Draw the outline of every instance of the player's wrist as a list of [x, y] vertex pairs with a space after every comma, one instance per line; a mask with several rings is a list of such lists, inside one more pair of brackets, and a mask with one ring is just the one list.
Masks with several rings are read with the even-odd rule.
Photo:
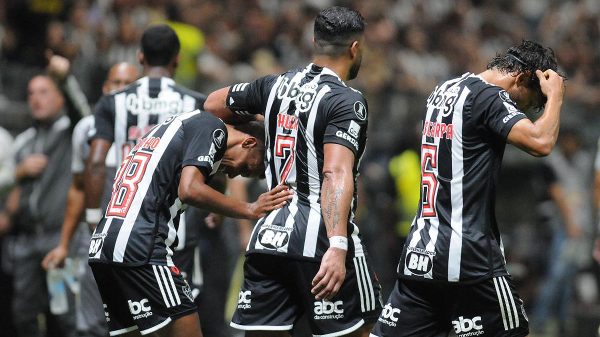
[[329, 240], [330, 248], [337, 248], [346, 251], [348, 250], [348, 238], [343, 236], [339, 236], [335, 235], [336, 236], [329, 237]]
[[86, 208], [85, 211], [85, 221], [88, 223], [96, 225], [100, 222], [103, 216], [102, 212], [100, 208]]

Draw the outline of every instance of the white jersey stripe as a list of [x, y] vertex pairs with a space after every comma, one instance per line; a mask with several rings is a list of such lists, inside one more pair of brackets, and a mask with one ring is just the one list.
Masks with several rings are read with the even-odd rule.
[[451, 199], [452, 210], [451, 215], [451, 227], [452, 229], [449, 248], [448, 267], [448, 281], [459, 281], [460, 273], [462, 246], [463, 220], [463, 188], [464, 166], [462, 134], [463, 122], [463, 110], [465, 101], [470, 92], [469, 88], [464, 88], [455, 106], [452, 121], [454, 126], [453, 131], [452, 146], [451, 150], [452, 162]]
[[[314, 257], [315, 255], [319, 229], [322, 221], [321, 212], [321, 206], [318, 201], [320, 195], [321, 185], [317, 155], [314, 143], [314, 129], [319, 105], [324, 95], [330, 91], [329, 86], [324, 86], [317, 94], [311, 109], [306, 129], [307, 163], [308, 184], [310, 193], [308, 197], [310, 204], [310, 209], [304, 244], [303, 255], [309, 257]], [[320, 74], [313, 79], [313, 82], [318, 83]]]
[[[270, 115], [273, 103], [276, 97], [276, 91], [284, 77], [280, 76], [273, 87], [270, 92], [265, 111], [264, 121], [265, 125], [265, 152], [266, 159], [268, 163], [272, 161], [271, 145], [271, 141], [268, 130], [270, 129]], [[272, 176], [271, 171], [268, 165], [265, 168], [265, 176], [268, 190], [270, 190], [275, 186], [272, 186]]]
[[167, 297], [163, 288], [162, 282], [157, 270], [157, 266], [156, 265], [152, 265], [152, 266], [156, 279], [158, 285], [163, 298], [165, 304], [167, 308], [171, 307], [170, 303], [167, 298]]
[[117, 163], [117, 167], [121, 164], [124, 158], [122, 145], [126, 143], [127, 139], [127, 120], [126, 99], [126, 93], [120, 93], [114, 96], [115, 104], [115, 118], [114, 133], [115, 155], [115, 162]]
[[[148, 77], [145, 77], [140, 80], [140, 85], [137, 89], [137, 98], [138, 102], [137, 111], [137, 127], [141, 130], [146, 130], [149, 124], [150, 112], [148, 109], [142, 109], [138, 106], [147, 98], [149, 98], [149, 91], [150, 93], [149, 86], [150, 82]], [[161, 84], [165, 83], [161, 78]]]
[[504, 283], [505, 284], [508, 295], [509, 298], [511, 303], [512, 309], [512, 313], [514, 314], [515, 322], [515, 327], [518, 328], [520, 324], [519, 317], [514, 300], [514, 298], [511, 291], [508, 283], [505, 278], [506, 277], [503, 277], [501, 278]]
[[364, 257], [360, 257], [356, 259], [358, 260], [358, 261], [361, 278], [361, 283], [363, 288], [365, 292], [365, 310], [370, 312], [373, 308], [374, 309], [372, 304], [370, 300], [370, 293], [368, 285], [368, 278], [366, 274], [366, 270], [364, 269], [363, 258]]
[[178, 306], [179, 305], [181, 304], [181, 301], [176, 287], [171, 273], [169, 267], [165, 266], [163, 266], [168, 277], [170, 285], [174, 295], [174, 296]]
[[503, 319], [504, 329], [508, 331], [508, 328], [505, 310], [504, 303], [502, 299], [502, 296], [498, 285], [497, 278], [494, 278], [493, 280], [497, 296], [502, 318]]

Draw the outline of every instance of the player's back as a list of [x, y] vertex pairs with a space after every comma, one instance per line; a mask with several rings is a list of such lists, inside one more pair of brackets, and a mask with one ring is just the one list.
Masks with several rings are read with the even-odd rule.
[[404, 249], [399, 268], [400, 275], [418, 279], [432, 279], [452, 282], [473, 281], [492, 276], [506, 274], [502, 245], [495, 217], [495, 204], [496, 186], [508, 132], [517, 121], [525, 117], [515, 106], [505, 91], [486, 82], [476, 75], [468, 73], [439, 85], [428, 98], [423, 126], [421, 154], [421, 169], [422, 179], [420, 204]]
[[[105, 216], [98, 225], [92, 237], [89, 261], [130, 265], [139, 265], [149, 262], [157, 264], [174, 265], [171, 259], [173, 246], [177, 244], [177, 231], [179, 216], [182, 210], [182, 205], [178, 198], [178, 187], [182, 167], [188, 165], [197, 166], [208, 179], [215, 171], [211, 168], [218, 167], [225, 146], [216, 147], [227, 139], [225, 127], [222, 121], [210, 114], [197, 110], [171, 117], [155, 127], [139, 141], [129, 153], [117, 173], [111, 199], [107, 207]], [[220, 130], [223, 137], [213, 141], [216, 130]], [[196, 155], [189, 157], [195, 153], [206, 154], [202, 156]]]
[[[269, 76], [250, 83], [240, 83], [231, 87], [230, 98], [234, 101], [228, 105], [237, 114], [263, 113], [265, 118], [265, 128], [267, 132], [266, 149], [266, 177], [269, 188], [285, 183], [296, 191], [294, 197], [288, 205], [271, 212], [258, 222], [249, 246], [249, 251], [259, 251], [305, 258], [320, 258], [329, 246], [320, 207], [320, 192], [323, 179], [324, 143], [334, 143], [344, 146], [352, 151], [355, 157], [353, 172], [356, 179], [360, 159], [366, 146], [367, 118], [367, 105], [361, 93], [349, 87], [330, 69], [311, 64], [304, 68], [292, 70], [280, 75]], [[349, 235], [353, 238], [348, 256], [353, 256], [354, 252], [364, 254], [357, 227], [352, 223], [356, 197], [356, 192], [347, 226]]]

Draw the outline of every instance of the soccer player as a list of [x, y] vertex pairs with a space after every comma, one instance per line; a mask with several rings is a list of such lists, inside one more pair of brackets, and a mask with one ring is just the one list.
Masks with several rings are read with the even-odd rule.
[[[143, 67], [144, 76], [126, 88], [101, 98], [95, 109], [95, 132], [92, 132], [89, 158], [84, 175], [86, 199], [86, 221], [94, 226], [101, 220], [107, 201], [102, 199], [105, 186], [112, 183], [114, 172], [107, 171], [105, 164], [107, 156], [117, 167], [121, 163], [140, 137], [155, 125], [161, 123], [171, 116], [201, 108], [205, 99], [205, 95], [185, 88], [176, 84], [172, 78], [177, 67], [179, 58], [180, 42], [174, 30], [166, 25], [155, 25], [146, 29], [141, 37], [139, 59]], [[175, 257], [176, 263], [193, 287], [194, 296], [198, 294], [200, 285], [195, 271], [199, 270], [196, 255], [199, 238], [199, 231], [185, 225], [179, 226], [181, 241], [176, 248]]]
[[[85, 117], [78, 122], [73, 131], [72, 142], [72, 157], [71, 170], [73, 174], [71, 185], [68, 192], [66, 207], [59, 244], [46, 255], [42, 262], [42, 266], [47, 270], [51, 267], [62, 267], [69, 252], [69, 247], [80, 222], [81, 217], [84, 211], [84, 196], [83, 177], [84, 163], [89, 150], [88, 135], [94, 126], [94, 117], [90, 115]], [[77, 330], [78, 336], [104, 336], [108, 334], [102, 302], [90, 269], [86, 268], [81, 280], [81, 304], [77, 309]], [[103, 94], [108, 94], [133, 82], [140, 76], [136, 66], [126, 63], [119, 63], [110, 68], [102, 88]], [[87, 233], [86, 247], [89, 242], [90, 233]]]
[[256, 202], [248, 203], [226, 196], [208, 186], [207, 182], [219, 169], [231, 177], [239, 175], [258, 177], [264, 173], [264, 131], [261, 123], [253, 122], [233, 128], [212, 115], [195, 110], [169, 118], [155, 127], [138, 142], [125, 159], [116, 176], [112, 195], [105, 214], [92, 235], [89, 253], [89, 261], [106, 309], [110, 334], [131, 336], [156, 332], [159, 336], [186, 337], [202, 336], [197, 309], [193, 301], [192, 290], [173, 261], [173, 249], [177, 244], [177, 226], [185, 203], [232, 217], [256, 219], [281, 206], [291, 198], [292, 193], [284, 184], [260, 196]]
[[[524, 41], [492, 59], [485, 71], [477, 75], [468, 73], [438, 85], [427, 100], [421, 142], [421, 195], [419, 207], [401, 256], [398, 268], [398, 279], [371, 336], [447, 336], [452, 328], [457, 336], [527, 336], [528, 324], [524, 308], [507, 271], [503, 247], [495, 217], [495, 198], [497, 181], [506, 142], [510, 143], [534, 156], [547, 156], [555, 145], [559, 128], [559, 118], [564, 92], [563, 78], [556, 73], [557, 62], [552, 50], [530, 41]], [[526, 117], [525, 111], [543, 109], [543, 114], [533, 123]]]
[[327, 336], [366, 336], [380, 311], [380, 287], [371, 268], [357, 227], [353, 220], [356, 207], [356, 180], [367, 137], [367, 104], [362, 94], [343, 82], [355, 78], [360, 68], [363, 46], [364, 19], [357, 11], [343, 7], [332, 7], [319, 12], [314, 25], [314, 61], [305, 67], [220, 89], [210, 94], [205, 103], [205, 109], [227, 120], [245, 120], [255, 114], [264, 114], [266, 135], [267, 182], [270, 189], [283, 183], [290, 186], [296, 193], [289, 204], [268, 214], [257, 222], [248, 246], [244, 270], [244, 279], [237, 307], [231, 326], [246, 331], [246, 336], [286, 336], [301, 313], [306, 312], [314, 335]]

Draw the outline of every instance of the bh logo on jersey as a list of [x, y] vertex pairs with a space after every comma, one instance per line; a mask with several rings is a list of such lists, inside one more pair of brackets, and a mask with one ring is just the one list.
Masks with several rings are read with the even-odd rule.
[[148, 303], [148, 299], [145, 298], [140, 301], [136, 301], [128, 300], [128, 303], [130, 311], [133, 316], [132, 318], [135, 320], [143, 318], [146, 318], [153, 315], [150, 305]]
[[314, 301], [314, 319], [318, 320], [339, 319], [344, 317], [343, 301], [339, 301], [333, 302], [326, 300], [319, 301]]
[[277, 229], [262, 227], [258, 235], [258, 240], [263, 247], [269, 249], [278, 249], [286, 246], [289, 240], [289, 233], [285, 230], [280, 230], [287, 228], [281, 227]]
[[398, 315], [400, 314], [401, 310], [398, 308], [392, 307], [391, 303], [387, 303], [384, 307], [378, 321], [382, 323], [392, 327], [396, 327], [398, 319]]
[[433, 256], [435, 256], [435, 252], [430, 252], [422, 249], [409, 247], [406, 257], [406, 267], [412, 274], [422, 276], [429, 274], [429, 278], [431, 273], [433, 264]]
[[458, 337], [464, 337], [479, 336], [484, 334], [483, 327], [481, 323], [481, 316], [477, 316], [471, 319], [461, 316], [456, 320], [452, 320], [453, 327]]
[[238, 299], [238, 309], [247, 309], [251, 308], [251, 292], [250, 290], [246, 291], [242, 290], [239, 292]]
[[101, 250], [103, 245], [104, 239], [106, 235], [105, 233], [101, 233], [97, 234], [93, 234], [90, 242], [89, 253], [89, 257], [93, 258], [98, 256], [97, 255]]

